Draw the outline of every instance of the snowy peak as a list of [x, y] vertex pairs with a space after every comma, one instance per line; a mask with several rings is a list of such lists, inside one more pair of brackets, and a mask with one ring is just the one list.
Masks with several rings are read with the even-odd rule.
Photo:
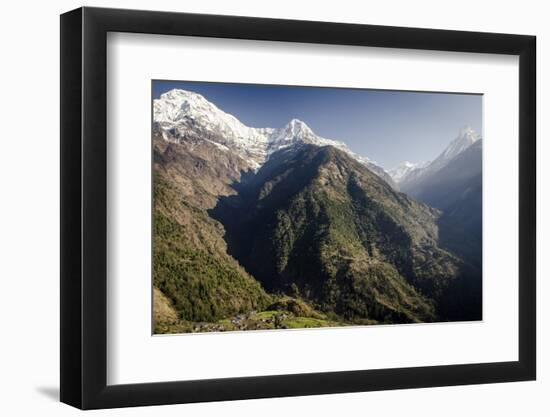
[[286, 139], [295, 140], [305, 140], [309, 138], [314, 138], [316, 136], [306, 123], [298, 119], [293, 119], [282, 129], [282, 133]]
[[395, 182], [399, 183], [403, 177], [407, 176], [413, 170], [420, 166], [420, 164], [412, 163], [408, 161], [404, 161], [394, 168], [388, 171], [388, 173]]
[[478, 135], [470, 126], [465, 126], [460, 130], [458, 135], [448, 146], [443, 152], [436, 160], [440, 158], [447, 160], [449, 160], [453, 158], [480, 139], [480, 135]]
[[179, 89], [175, 89], [161, 95], [160, 98], [154, 101], [154, 119], [156, 122], [169, 124], [173, 127], [180, 127], [184, 130], [193, 126], [199, 126], [208, 132], [215, 134], [225, 135], [228, 139], [234, 141], [245, 140], [252, 136], [258, 139], [255, 129], [246, 126], [233, 116], [224, 112], [212, 103], [205, 99], [202, 95], [188, 91]]
[[304, 141], [311, 140], [316, 138], [316, 136], [306, 123], [298, 119], [292, 119], [289, 123], [282, 128], [274, 130], [274, 131], [270, 138], [271, 145], [278, 144], [282, 146], [291, 144], [300, 141]]
[[313, 135], [312, 131], [306, 123], [298, 119], [293, 119], [286, 125], [285, 130], [290, 133], [294, 136]]
[[393, 180], [402, 185], [403, 185], [405, 190], [414, 183], [418, 182], [420, 179], [437, 172], [448, 164], [448, 163], [475, 143], [481, 139], [480, 135], [469, 126], [465, 126], [459, 131], [458, 135], [438, 156], [435, 160], [424, 165], [419, 165], [409, 170], [401, 169], [405, 171], [398, 179], [392, 176]]
[[[315, 134], [309, 126], [304, 122], [298, 119], [293, 119], [283, 127], [279, 129], [274, 129], [268, 138], [269, 143], [268, 148], [268, 153], [274, 152], [280, 149], [300, 143], [311, 144], [319, 146], [325, 146], [330, 145], [342, 150], [358, 159], [361, 158], [356, 155], [342, 142], [321, 137]], [[368, 158], [363, 159], [368, 160]]]
[[480, 137], [470, 126], [465, 126], [460, 130], [458, 135], [444, 150], [437, 158], [426, 167], [427, 170], [434, 172], [440, 169], [448, 163], [448, 162], [461, 153], [474, 143], [480, 139]]
[[345, 152], [380, 175], [387, 177], [387, 173], [367, 158], [354, 153], [342, 142], [317, 136], [306, 123], [298, 119], [293, 119], [281, 128], [255, 128], [246, 126], [233, 116], [223, 111], [200, 94], [180, 89], [174, 89], [161, 95], [158, 99], [154, 100], [154, 117], [155, 127], [162, 135], [165, 140], [180, 143], [185, 141], [189, 137], [194, 137], [211, 142], [219, 148], [234, 152], [245, 160], [252, 169], [256, 170], [268, 159], [271, 154], [281, 149], [303, 143], [321, 146], [331, 145]]
[[222, 113], [216, 106], [209, 102], [201, 95], [188, 91], [175, 89], [161, 95], [159, 99], [154, 101], [154, 113], [155, 121], [160, 122], [165, 122], [176, 123], [190, 118], [199, 117], [207, 117], [210, 115], [222, 116], [223, 119], [230, 115], [222, 115]]
[[154, 100], [154, 120], [158, 125], [165, 140], [180, 143], [187, 137], [191, 135], [213, 143], [221, 149], [231, 149], [248, 162], [252, 169], [257, 169], [266, 159], [267, 136], [272, 133], [272, 129], [257, 129], [246, 126], [233, 116], [223, 111], [200, 94], [180, 89], [174, 89], [161, 95], [159, 99]]

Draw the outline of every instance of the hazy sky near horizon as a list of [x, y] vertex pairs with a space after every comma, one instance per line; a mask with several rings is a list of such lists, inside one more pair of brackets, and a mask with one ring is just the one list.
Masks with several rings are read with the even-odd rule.
[[281, 128], [294, 118], [302, 120], [319, 136], [345, 142], [352, 151], [375, 161], [385, 169], [391, 169], [403, 161], [422, 162], [432, 160], [455, 138], [462, 127], [470, 125], [477, 133], [482, 133], [482, 95], [442, 93], [427, 93], [381, 90], [282, 86], [175, 81], [153, 81], [153, 99], [159, 98], [160, 94], [175, 88], [193, 91], [200, 94], [224, 111], [234, 116], [247, 126]]

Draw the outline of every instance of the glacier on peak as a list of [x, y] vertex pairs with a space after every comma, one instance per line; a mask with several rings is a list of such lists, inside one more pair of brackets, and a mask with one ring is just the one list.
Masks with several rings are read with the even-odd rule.
[[160, 95], [159, 99], [154, 99], [153, 110], [153, 118], [164, 139], [168, 141], [181, 142], [192, 132], [209, 141], [221, 145], [220, 149], [232, 150], [245, 160], [252, 169], [256, 170], [265, 163], [271, 154], [281, 149], [302, 143], [323, 146], [331, 145], [347, 153], [355, 159], [366, 165], [379, 175], [388, 177], [384, 170], [368, 158], [360, 156], [351, 151], [343, 142], [317, 136], [306, 123], [296, 118], [291, 120], [281, 128], [259, 128], [246, 126], [231, 114], [226, 113], [201, 95], [190, 91], [179, 89], [174, 89]]

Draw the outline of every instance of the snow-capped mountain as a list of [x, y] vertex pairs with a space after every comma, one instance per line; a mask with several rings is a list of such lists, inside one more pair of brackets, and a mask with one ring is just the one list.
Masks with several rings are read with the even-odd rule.
[[315, 134], [306, 123], [297, 119], [293, 119], [286, 125], [281, 128], [258, 128], [246, 126], [236, 118], [220, 109], [201, 95], [193, 92], [180, 89], [173, 89], [161, 95], [159, 99], [154, 99], [153, 114], [155, 128], [165, 140], [179, 143], [192, 136], [209, 141], [223, 151], [232, 151], [245, 160], [250, 169], [256, 170], [264, 164], [271, 154], [279, 150], [299, 144], [311, 144], [321, 146], [331, 145], [347, 153], [392, 184], [391, 177], [380, 167], [368, 158], [354, 153], [343, 142], [321, 137]]
[[264, 162], [267, 156], [268, 138], [274, 129], [259, 129], [246, 126], [233, 116], [224, 112], [199, 94], [179, 89], [174, 89], [161, 95], [159, 99], [154, 100], [154, 122], [157, 123], [164, 139], [168, 141], [180, 142], [185, 140], [189, 135], [198, 133], [202, 139], [207, 140], [218, 145], [220, 149], [227, 150], [231, 149], [248, 162], [252, 168], [256, 169]]
[[404, 161], [397, 166], [387, 172], [390, 175], [394, 182], [399, 183], [401, 179], [420, 166], [420, 164], [407, 161]]
[[[461, 129], [457, 137], [439, 154], [437, 158], [430, 162], [424, 164], [411, 167], [402, 164], [391, 171], [392, 178], [404, 191], [423, 177], [436, 173], [457, 156], [481, 139], [480, 135], [470, 127], [466, 126]], [[410, 163], [403, 163], [410, 165]]]
[[427, 168], [432, 171], [436, 171], [445, 165], [451, 160], [481, 138], [480, 135], [475, 132], [471, 127], [466, 126], [461, 129], [458, 135], [445, 149], [437, 158], [426, 167]]

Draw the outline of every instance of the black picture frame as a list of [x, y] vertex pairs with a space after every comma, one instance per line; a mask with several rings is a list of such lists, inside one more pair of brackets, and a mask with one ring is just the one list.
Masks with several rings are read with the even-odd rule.
[[[532, 36], [303, 21], [96, 8], [85, 7], [63, 14], [61, 18], [61, 355], [61, 401], [82, 409], [89, 409], [322, 394], [532, 380], [536, 378], [536, 132], [536, 38]], [[107, 271], [106, 267], [107, 221], [107, 182], [106, 41], [108, 32], [120, 32], [345, 45], [517, 55], [519, 59], [519, 320], [519, 361], [505, 362], [265, 376], [107, 386]]]

